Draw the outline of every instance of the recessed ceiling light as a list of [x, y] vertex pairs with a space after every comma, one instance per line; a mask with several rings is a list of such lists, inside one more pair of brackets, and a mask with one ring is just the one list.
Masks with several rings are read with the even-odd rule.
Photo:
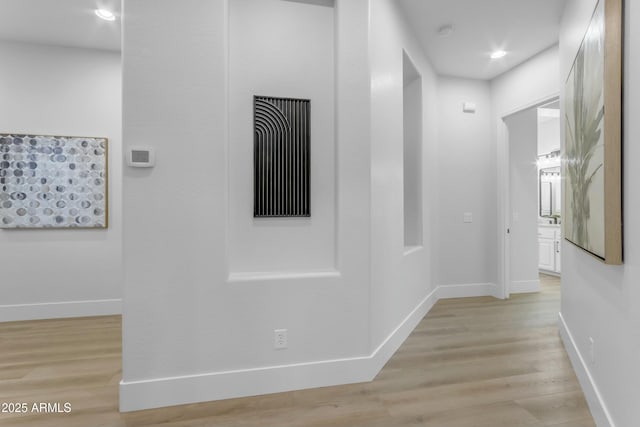
[[438, 28], [437, 33], [437, 35], [441, 37], [445, 37], [450, 35], [453, 33], [454, 29], [453, 25], [449, 24], [442, 26]]
[[502, 58], [507, 55], [507, 52], [503, 50], [498, 50], [491, 53], [490, 56], [491, 59], [497, 59]]
[[114, 13], [108, 10], [104, 9], [95, 9], [95, 14], [100, 18], [107, 21], [115, 21], [116, 17]]

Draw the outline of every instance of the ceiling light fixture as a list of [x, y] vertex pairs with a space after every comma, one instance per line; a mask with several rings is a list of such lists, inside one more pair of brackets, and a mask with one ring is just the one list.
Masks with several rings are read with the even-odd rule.
[[104, 9], [96, 9], [95, 12], [96, 16], [97, 16], [102, 19], [108, 21], [115, 21], [116, 17], [114, 13], [108, 10]]
[[507, 52], [503, 50], [498, 50], [491, 53], [490, 56], [491, 59], [497, 59], [502, 58], [507, 55]]

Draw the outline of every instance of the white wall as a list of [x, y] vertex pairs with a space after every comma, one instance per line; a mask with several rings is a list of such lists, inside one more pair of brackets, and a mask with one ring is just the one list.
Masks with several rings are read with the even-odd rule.
[[[311, 222], [325, 232], [335, 226], [337, 253], [334, 271], [317, 271], [322, 265], [297, 263], [293, 268], [281, 254], [271, 254], [280, 270], [267, 275], [228, 275], [229, 270], [242, 272], [240, 253], [229, 242], [236, 233], [246, 233], [247, 242], [262, 233], [276, 234], [251, 225], [245, 211], [236, 228], [226, 228], [241, 205], [246, 207], [247, 188], [242, 191], [244, 202], [230, 197], [236, 185], [241, 185], [235, 169], [246, 170], [246, 157], [228, 145], [242, 142], [240, 127], [252, 129], [252, 121], [246, 115], [246, 87], [226, 70], [247, 61], [252, 73], [261, 74], [261, 58], [233, 57], [248, 52], [227, 37], [239, 30], [228, 27], [254, 20], [252, 7], [260, 8], [263, 0], [240, 3], [230, 13], [227, 0], [190, 0], [179, 4], [170, 0], [143, 0], [125, 3], [124, 40], [124, 137], [126, 144], [147, 143], [157, 148], [157, 165], [153, 170], [125, 170], [125, 291], [123, 351], [123, 379], [120, 389], [121, 411], [371, 379], [386, 360], [372, 353], [369, 322], [370, 172], [369, 123], [368, 2], [364, 0], [339, 0], [336, 4], [335, 105], [318, 111], [330, 128], [332, 114], [337, 114], [335, 141], [316, 138], [313, 156], [327, 163], [333, 156], [337, 179], [333, 191], [331, 179], [312, 179], [312, 191], [325, 193], [325, 200], [336, 199], [335, 225], [331, 227], [331, 211], [313, 211]], [[331, 20], [324, 6], [272, 0], [280, 12], [270, 23], [274, 27], [313, 28], [320, 20], [325, 35]], [[291, 94], [308, 90], [309, 79], [295, 68], [280, 77], [264, 73], [275, 82], [274, 86], [254, 76], [246, 83], [275, 96], [285, 89]], [[308, 257], [319, 250], [326, 252], [328, 245], [288, 236], [286, 251], [298, 250]], [[274, 350], [274, 329], [288, 328], [288, 349]], [[288, 38], [284, 41], [291, 56], [306, 50], [305, 38]], [[328, 103], [332, 96], [313, 93], [319, 104]], [[308, 235], [308, 229], [299, 221], [290, 227]], [[250, 270], [262, 269], [255, 257], [246, 264]], [[332, 83], [323, 72], [318, 72], [326, 88]], [[280, 44], [265, 46], [279, 54]], [[243, 9], [246, 16], [232, 16]], [[172, 21], [169, 27], [156, 23]]]
[[[423, 242], [423, 200], [422, 196], [423, 158], [422, 154], [423, 136], [423, 113], [422, 102], [423, 98], [422, 79], [413, 66], [407, 56], [403, 53], [403, 66], [405, 75], [403, 82], [403, 158], [404, 236], [404, 248], [422, 246]], [[407, 67], [416, 74], [407, 78]], [[432, 185], [432, 180], [427, 181]]]
[[[640, 228], [636, 218], [640, 217], [640, 195], [634, 185], [640, 181], [640, 170], [636, 165], [640, 159], [640, 150], [637, 141], [640, 136], [640, 124], [637, 119], [640, 112], [640, 58], [636, 43], [640, 43], [640, 9], [637, 2], [625, 1], [624, 71], [623, 168], [624, 264], [620, 266], [607, 266], [566, 241], [563, 244], [562, 316], [564, 320], [565, 343], [571, 355], [598, 426], [628, 427], [637, 425], [640, 415], [640, 369], [637, 361], [640, 350], [640, 262]], [[563, 81], [567, 76], [596, 4], [596, 0], [568, 0], [563, 18], [560, 39], [560, 76]], [[590, 361], [589, 337], [593, 337], [595, 362]]]
[[[437, 78], [416, 40], [407, 31], [408, 25], [395, 2], [390, 0], [371, 1], [371, 118], [372, 254], [371, 310], [372, 326], [372, 340], [375, 346], [382, 344], [413, 310], [423, 308], [425, 301], [434, 287], [431, 275], [433, 234], [431, 225], [434, 211], [434, 168], [437, 163], [436, 152], [437, 126]], [[405, 254], [404, 238], [403, 167], [403, 51], [410, 59], [423, 80], [421, 85], [423, 133], [421, 137], [422, 187], [422, 246]]]
[[537, 109], [533, 107], [509, 116], [505, 121], [508, 127], [509, 139], [509, 147], [511, 223], [511, 255], [510, 259], [511, 283], [511, 288], [513, 292], [520, 290], [536, 291], [539, 287], [538, 270], [538, 240], [537, 236], [538, 204], [538, 170], [536, 165], [538, 140], [538, 124]]
[[510, 290], [511, 283], [506, 284], [504, 260], [508, 259], [507, 250], [511, 253], [517, 253], [522, 248], [512, 245], [510, 249], [505, 239], [506, 231], [511, 225], [511, 213], [507, 197], [509, 178], [510, 180], [508, 133], [503, 119], [507, 116], [530, 107], [546, 102], [558, 96], [560, 88], [558, 46], [553, 46], [491, 81], [492, 112], [491, 119], [491, 130], [497, 164], [496, 171], [497, 197], [496, 226], [495, 230], [496, 236], [493, 241], [497, 242], [497, 260], [493, 265], [496, 270], [496, 274], [501, 293], [505, 296]]
[[[540, 113], [545, 110], [541, 108], [538, 109], [538, 122], [537, 133], [538, 131], [537, 152], [538, 155], [546, 155], [550, 153], [559, 151], [561, 147], [561, 132], [559, 115], [560, 111], [558, 106], [558, 110], [551, 110], [557, 112], [558, 117], [552, 117], [544, 116]], [[555, 167], [561, 167], [561, 156], [548, 158], [543, 157], [538, 160], [538, 177], [540, 170]], [[562, 207], [562, 186], [561, 177], [556, 177], [558, 186], [554, 185], [554, 210]], [[538, 205], [537, 210], [539, 215], [540, 208]], [[538, 185], [538, 199], [540, 189]], [[545, 217], [544, 222], [549, 222]]]
[[538, 154], [543, 155], [555, 151], [560, 150], [560, 122], [559, 118], [546, 118], [538, 122]]
[[[487, 81], [440, 77], [439, 82], [439, 144], [438, 173], [439, 197], [436, 204], [438, 208], [437, 227], [439, 233], [437, 246], [439, 274], [437, 284], [442, 285], [478, 285], [495, 284], [497, 279], [494, 266], [496, 261], [495, 238], [496, 196], [495, 173], [496, 164], [495, 149], [491, 136], [490, 120], [491, 116], [491, 100], [490, 85]], [[463, 113], [463, 102], [474, 102], [477, 108], [475, 113]], [[463, 222], [465, 213], [472, 213], [472, 223]]]
[[492, 80], [491, 85], [494, 117], [499, 119], [535, 104], [552, 98], [558, 95], [560, 89], [559, 70], [559, 47], [555, 45], [536, 55], [525, 62]]
[[[279, 0], [235, 0], [230, 2], [229, 127], [229, 159], [231, 166], [229, 180], [229, 268], [232, 275], [254, 276], [260, 273], [315, 271], [336, 271], [336, 207], [334, 106], [335, 102], [334, 64], [334, 8]], [[311, 218], [253, 218], [253, 95], [309, 99], [311, 111]]]
[[[406, 34], [404, 21], [392, 0], [337, 0], [334, 9], [316, 2], [269, 0], [189, 0], [187, 5], [167, 0], [143, 0], [125, 3], [124, 60], [124, 137], [127, 144], [143, 141], [156, 146], [158, 163], [154, 170], [125, 170], [125, 292], [123, 352], [123, 378], [120, 388], [121, 411], [369, 380], [373, 379], [435, 301], [432, 277], [432, 231], [437, 129], [436, 77], [415, 41]], [[251, 101], [253, 93], [311, 98], [315, 133], [312, 138], [315, 174], [311, 181], [314, 200], [327, 206], [312, 210], [311, 220], [254, 221], [251, 217], [250, 156], [252, 137]], [[405, 50], [422, 75], [424, 133], [421, 138], [423, 159], [423, 241], [430, 243], [404, 254], [403, 205], [402, 54]], [[274, 350], [274, 329], [288, 329], [288, 349]], [[268, 252], [263, 260], [248, 247], [253, 246]], [[280, 28], [263, 41], [258, 38], [270, 28]], [[173, 31], [156, 24], [171, 19]], [[270, 62], [272, 58], [282, 58], [281, 65]]]
[[[439, 150], [437, 171], [439, 184], [438, 215], [435, 227], [438, 259], [434, 266], [438, 285], [458, 285], [466, 291], [460, 295], [469, 295], [469, 289], [484, 289], [494, 296], [503, 296], [502, 257], [504, 250], [503, 234], [508, 226], [504, 195], [510, 175], [506, 146], [507, 136], [502, 118], [553, 97], [559, 93], [558, 70], [558, 46], [553, 46], [489, 82], [441, 77], [439, 81]], [[473, 102], [478, 106], [475, 114], [462, 113], [462, 102]], [[529, 265], [526, 272], [516, 274], [514, 280], [528, 282], [532, 271]], [[473, 223], [463, 223], [464, 212], [472, 213]], [[538, 259], [536, 250], [533, 259]], [[513, 248], [516, 253], [521, 248]], [[531, 246], [528, 242], [525, 251]]]
[[106, 51], [56, 47], [1, 41], [0, 49], [3, 64], [0, 68], [0, 131], [55, 135], [83, 135], [109, 138], [109, 228], [105, 230], [0, 230], [0, 268], [2, 272], [0, 283], [0, 321], [109, 314], [121, 312], [122, 283], [121, 148], [121, 66], [119, 54]]

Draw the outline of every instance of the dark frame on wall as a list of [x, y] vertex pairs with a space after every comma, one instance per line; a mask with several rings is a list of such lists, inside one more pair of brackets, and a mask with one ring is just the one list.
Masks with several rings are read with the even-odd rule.
[[254, 217], [307, 217], [311, 216], [310, 205], [310, 99], [281, 98], [261, 96], [254, 96]]

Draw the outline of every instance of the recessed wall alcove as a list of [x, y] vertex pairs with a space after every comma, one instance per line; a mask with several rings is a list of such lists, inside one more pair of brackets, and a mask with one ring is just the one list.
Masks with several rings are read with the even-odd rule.
[[[248, 277], [260, 277], [335, 271], [336, 249], [336, 197], [335, 86], [335, 9], [330, 2], [266, 0], [233, 0], [229, 5], [229, 136], [228, 148], [229, 182], [228, 192], [229, 274], [232, 281]], [[254, 177], [254, 100], [256, 96], [271, 99], [287, 99], [308, 100], [308, 121], [304, 128], [309, 131], [309, 146], [302, 162], [305, 170], [301, 197], [309, 197], [292, 216], [288, 211], [260, 210], [255, 216]], [[273, 191], [266, 196], [281, 197]]]
[[422, 79], [414, 64], [405, 52], [403, 52], [403, 168], [404, 214], [404, 245], [406, 249], [422, 246], [422, 216], [422, 93]]

